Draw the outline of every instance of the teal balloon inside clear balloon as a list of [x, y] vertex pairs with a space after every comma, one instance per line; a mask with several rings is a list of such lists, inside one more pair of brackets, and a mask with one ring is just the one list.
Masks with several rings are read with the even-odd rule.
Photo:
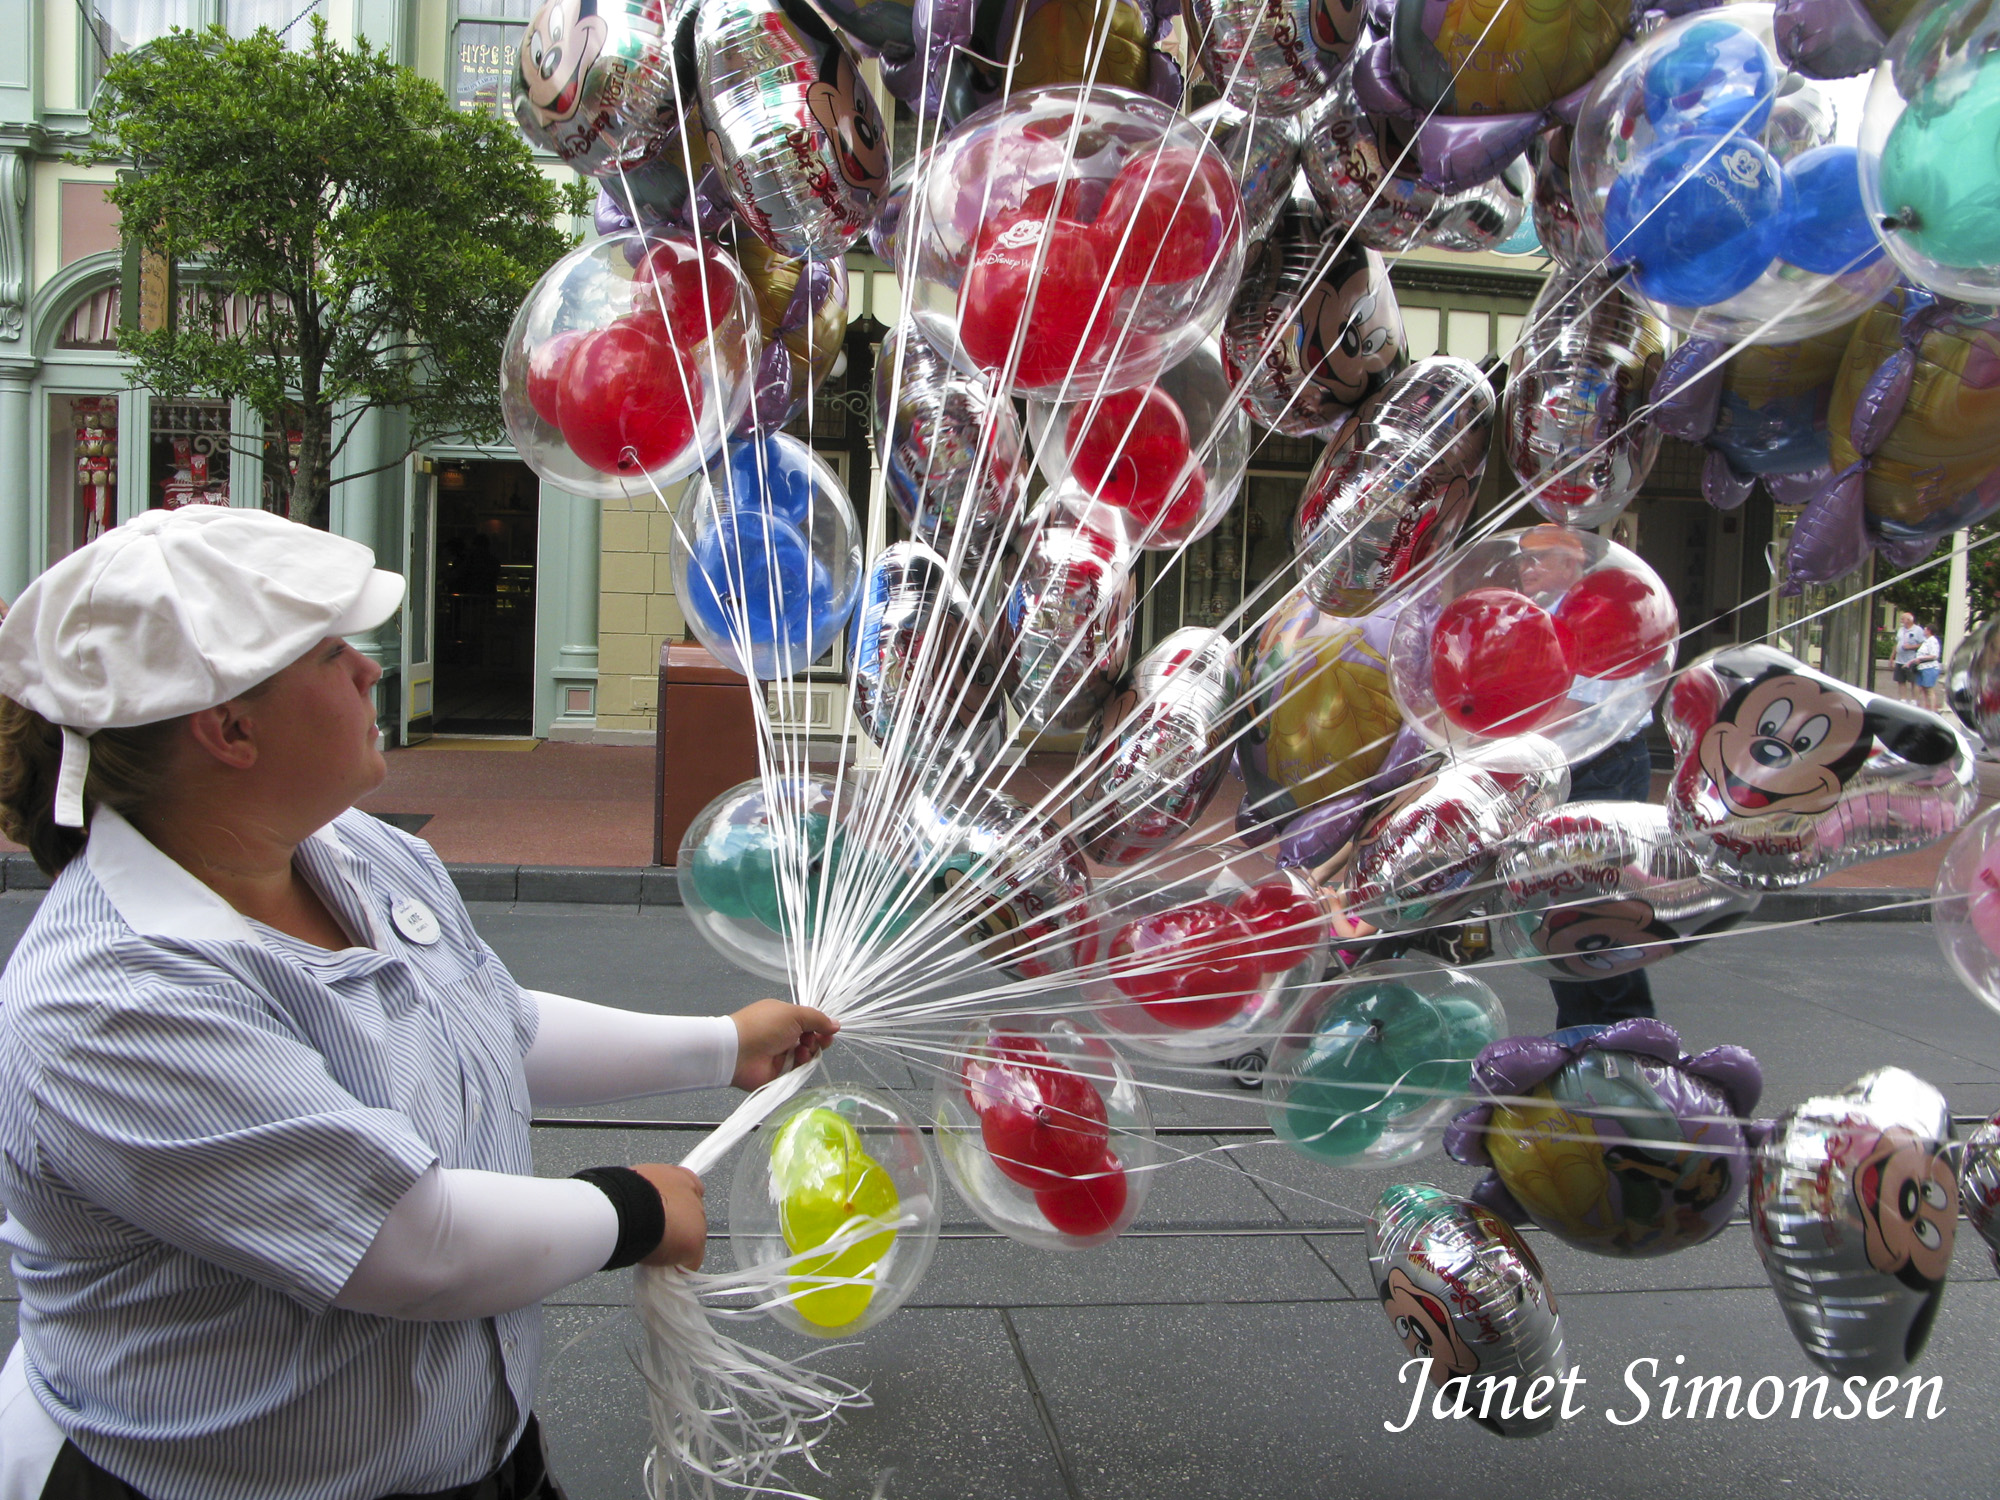
[[1893, 232], [1922, 258], [1941, 267], [1964, 271], [2000, 269], [2000, 54], [1989, 53], [1971, 68], [1971, 78], [1935, 79], [1918, 92], [1891, 127], [1881, 153], [1878, 180], [1881, 205]]
[[1477, 980], [1427, 960], [1392, 960], [1367, 966], [1310, 997], [1273, 1053], [1265, 1081], [1267, 1115], [1278, 1137], [1307, 1157], [1339, 1166], [1389, 1165], [1414, 1159], [1436, 1144], [1436, 1129], [1468, 1093], [1471, 1060], [1501, 1033], [1503, 1019], [1497, 999]]

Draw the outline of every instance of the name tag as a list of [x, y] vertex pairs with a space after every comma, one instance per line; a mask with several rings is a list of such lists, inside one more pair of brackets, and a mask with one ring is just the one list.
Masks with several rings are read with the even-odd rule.
[[426, 905], [412, 897], [398, 897], [391, 907], [391, 919], [396, 929], [405, 940], [420, 946], [433, 946], [441, 937], [441, 927], [437, 918]]

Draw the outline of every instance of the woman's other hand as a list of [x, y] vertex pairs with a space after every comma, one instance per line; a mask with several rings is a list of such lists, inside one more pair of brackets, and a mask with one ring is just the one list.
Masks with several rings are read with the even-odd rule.
[[704, 1258], [707, 1234], [703, 1182], [696, 1174], [680, 1166], [663, 1164], [640, 1164], [632, 1167], [658, 1190], [665, 1213], [666, 1230], [658, 1247], [641, 1262], [654, 1267], [677, 1266], [690, 1271], [699, 1270]]
[[732, 1014], [738, 1037], [737, 1062], [732, 1081], [737, 1088], [750, 1091], [815, 1058], [839, 1031], [839, 1024], [817, 1009], [765, 998]]

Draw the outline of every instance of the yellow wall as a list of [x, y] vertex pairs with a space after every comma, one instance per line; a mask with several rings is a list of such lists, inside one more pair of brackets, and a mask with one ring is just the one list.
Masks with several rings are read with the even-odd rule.
[[[650, 731], [656, 727], [658, 659], [663, 642], [683, 640], [684, 620], [673, 593], [669, 558], [672, 518], [655, 497], [603, 501], [600, 564], [598, 691], [596, 724], [599, 729]], [[668, 489], [668, 500], [678, 503], [679, 488]]]

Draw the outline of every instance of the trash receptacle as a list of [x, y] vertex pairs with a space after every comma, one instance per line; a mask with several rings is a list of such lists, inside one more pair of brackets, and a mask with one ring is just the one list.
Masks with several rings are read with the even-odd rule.
[[656, 741], [654, 862], [675, 865], [682, 836], [700, 809], [723, 791], [758, 775], [757, 739], [750, 683], [699, 645], [667, 643], [661, 647]]

